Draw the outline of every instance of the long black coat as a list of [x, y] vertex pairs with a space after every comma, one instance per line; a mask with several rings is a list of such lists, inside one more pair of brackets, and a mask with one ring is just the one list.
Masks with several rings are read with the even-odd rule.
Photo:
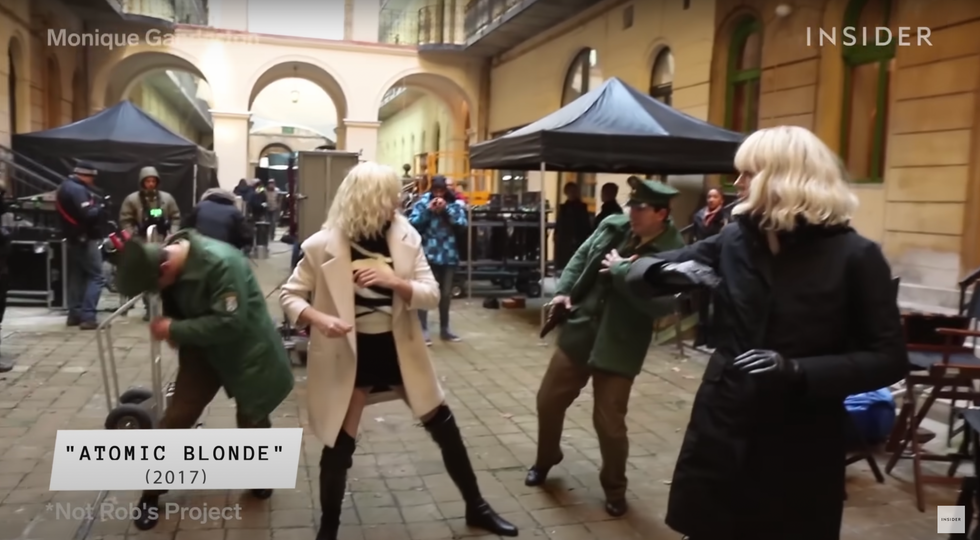
[[567, 201], [559, 206], [555, 229], [555, 267], [562, 270], [569, 262], [576, 251], [593, 233], [592, 217], [586, 204], [579, 200], [574, 201]]
[[[847, 227], [802, 226], [792, 233], [780, 235], [780, 254], [773, 256], [753, 220], [740, 217], [713, 237], [680, 250], [657, 254], [660, 259], [675, 261], [696, 260], [714, 268], [723, 281], [716, 291], [717, 350], [710, 360], [694, 402], [690, 420], [673, 477], [666, 519], [668, 526], [697, 540], [837, 540], [841, 529], [845, 473], [845, 396], [883, 388], [905, 376], [908, 363], [891, 271], [879, 247]], [[776, 379], [745, 375], [730, 367], [735, 356], [752, 349], [770, 349], [798, 362], [806, 378], [802, 387], [788, 388]], [[630, 270], [634, 278], [643, 273], [642, 259]]]

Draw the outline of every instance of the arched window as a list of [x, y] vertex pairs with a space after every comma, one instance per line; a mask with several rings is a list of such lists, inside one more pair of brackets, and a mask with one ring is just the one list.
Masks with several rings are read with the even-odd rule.
[[49, 56], [46, 65], [46, 93], [45, 124], [48, 129], [57, 127], [62, 124], [61, 111], [62, 100], [61, 89], [61, 81], [60, 72], [57, 60], [54, 56]]
[[[895, 46], [893, 42], [887, 45], [865, 44], [859, 38], [853, 46], [844, 46], [843, 57], [845, 66], [841, 131], [841, 154], [852, 180], [864, 182], [882, 182], [884, 173], [887, 121], [888, 93], [891, 64], [895, 56]], [[876, 27], [890, 27], [894, 10], [894, 0], [851, 0], [845, 13], [844, 27], [854, 27], [857, 35], [862, 35], [864, 28], [870, 33], [875, 32]]]
[[[561, 106], [564, 106], [574, 101], [591, 90], [600, 86], [603, 80], [599, 67], [597, 51], [591, 48], [585, 48], [578, 53], [568, 69], [564, 83]], [[559, 177], [560, 187], [569, 182], [576, 182], [580, 187], [582, 199], [589, 205], [590, 210], [594, 212], [596, 175], [591, 173], [561, 173]]]
[[654, 62], [652, 69], [649, 93], [650, 96], [668, 105], [672, 105], [672, 84], [674, 76], [674, 59], [671, 50], [665, 47], [658, 54]]
[[727, 77], [727, 88], [726, 127], [735, 131], [747, 133], [757, 130], [758, 125], [758, 116], [761, 74], [762, 38], [762, 26], [755, 18], [746, 18], [736, 26], [729, 51], [729, 59]]
[[597, 51], [589, 47], [579, 52], [568, 69], [564, 85], [562, 97], [562, 106], [567, 105], [582, 95], [599, 86], [603, 81], [598, 65]]

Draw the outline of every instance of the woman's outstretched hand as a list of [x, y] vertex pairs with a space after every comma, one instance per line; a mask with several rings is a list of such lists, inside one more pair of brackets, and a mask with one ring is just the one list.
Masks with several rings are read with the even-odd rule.
[[600, 269], [600, 273], [607, 273], [616, 264], [623, 261], [633, 262], [637, 259], [636, 255], [626, 258], [622, 257], [615, 248], [603, 258], [602, 264], [603, 268]]
[[329, 338], [338, 338], [344, 336], [353, 330], [353, 326], [336, 317], [331, 316], [323, 313], [317, 312], [311, 321], [311, 325], [315, 328], [322, 334]]

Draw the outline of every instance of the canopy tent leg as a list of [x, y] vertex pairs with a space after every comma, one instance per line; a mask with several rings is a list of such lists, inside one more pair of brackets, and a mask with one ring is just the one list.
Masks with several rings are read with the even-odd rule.
[[[540, 238], [539, 261], [540, 267], [541, 297], [544, 298], [544, 286], [546, 274], [547, 260], [547, 229], [546, 206], [546, 196], [545, 181], [546, 163], [541, 161], [540, 170], [541, 175], [540, 184], [539, 204], [540, 222]], [[540, 310], [540, 330], [544, 329], [547, 317], [547, 303], [545, 303]]]

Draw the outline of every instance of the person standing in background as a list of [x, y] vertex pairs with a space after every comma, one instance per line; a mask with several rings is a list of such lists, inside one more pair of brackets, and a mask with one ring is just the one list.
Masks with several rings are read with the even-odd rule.
[[244, 216], [235, 204], [235, 195], [219, 188], [211, 188], [204, 193], [200, 202], [183, 221], [184, 227], [196, 229], [202, 235], [228, 243], [241, 250], [251, 246], [253, 242], [253, 233]]
[[169, 232], [171, 227], [179, 229], [180, 219], [180, 210], [173, 196], [166, 192], [159, 189], [160, 180], [158, 171], [153, 167], [143, 167], [139, 173], [139, 181], [138, 190], [132, 193], [123, 200], [120, 210], [119, 225], [133, 236], [145, 237], [148, 225], [156, 224], [164, 236]]
[[595, 225], [597, 229], [602, 221], [606, 218], [612, 215], [623, 214], [623, 210], [617, 201], [619, 190], [619, 186], [611, 182], [607, 182], [601, 188], [600, 194], [602, 205], [599, 213], [595, 219]]
[[240, 197], [247, 202], [251, 193], [251, 190], [247, 180], [242, 177], [233, 192], [235, 196]]
[[103, 275], [101, 245], [103, 238], [103, 226], [106, 218], [103, 198], [95, 192], [95, 178], [98, 172], [93, 165], [79, 160], [70, 176], [57, 189], [55, 202], [67, 248], [68, 317], [66, 322], [67, 326], [77, 326], [84, 331], [98, 328], [97, 309], [105, 279]]
[[581, 200], [580, 186], [573, 182], [565, 183], [563, 192], [567, 200], [559, 206], [555, 228], [555, 266], [558, 271], [563, 270], [577, 250], [593, 233], [592, 217], [585, 202]]
[[[132, 193], [123, 200], [120, 210], [119, 225], [131, 235], [135, 237], [145, 237], [150, 225], [155, 225], [160, 236], [165, 238], [171, 231], [171, 227], [179, 229], [180, 221], [180, 210], [172, 195], [159, 189], [160, 180], [158, 171], [153, 167], [145, 167], [140, 170], [138, 190]], [[149, 321], [150, 315], [147, 297], [144, 297], [142, 302], [144, 307], [143, 321]]]
[[[410, 223], [420, 232], [424, 244], [423, 249], [429, 264], [440, 288], [439, 314], [440, 320], [440, 337], [445, 341], [457, 342], [461, 339], [451, 331], [449, 322], [453, 283], [455, 272], [460, 260], [456, 237], [456, 229], [467, 225], [466, 208], [456, 203], [454, 194], [448, 187], [447, 179], [441, 175], [436, 175], [431, 180], [429, 191], [424, 194], [415, 205], [409, 217]], [[428, 330], [428, 311], [418, 310], [426, 343], [431, 345], [431, 337]]]
[[280, 216], [280, 200], [282, 192], [278, 187], [275, 180], [269, 179], [265, 192], [268, 206], [267, 209], [270, 225], [269, 231], [270, 233], [270, 242], [275, 241], [276, 228], [278, 227]]

